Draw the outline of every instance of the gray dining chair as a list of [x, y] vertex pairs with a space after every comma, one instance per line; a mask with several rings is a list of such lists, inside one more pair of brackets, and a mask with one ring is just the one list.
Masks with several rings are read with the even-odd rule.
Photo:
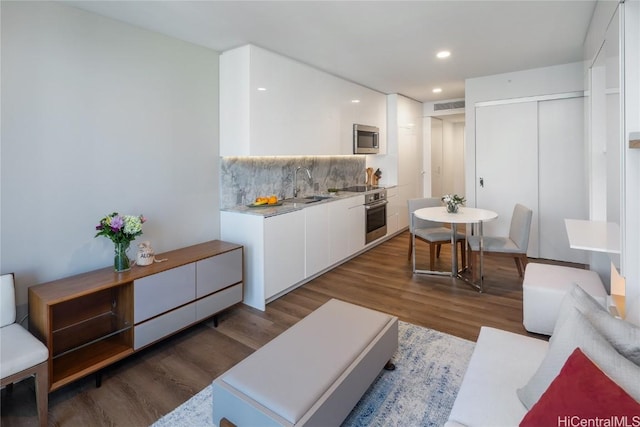
[[[451, 229], [443, 226], [442, 223], [413, 218], [413, 225], [412, 221], [413, 212], [418, 209], [442, 206], [440, 198], [432, 197], [434, 198], [418, 198], [408, 200], [409, 222], [410, 237], [409, 244], [408, 259], [411, 259], [413, 244], [410, 236], [415, 234], [416, 238], [424, 241], [429, 244], [429, 250], [430, 260], [429, 269], [434, 271], [435, 258], [440, 256], [441, 244], [451, 244]], [[465, 242], [465, 234], [458, 232], [456, 238], [460, 245], [462, 266], [466, 265]]]
[[[527, 252], [533, 211], [532, 210], [520, 204], [516, 204], [512, 215], [508, 237], [494, 236], [483, 236], [483, 255], [494, 255], [510, 257], [514, 259], [519, 275], [522, 279], [524, 270], [528, 261]], [[475, 235], [467, 238], [468, 245], [470, 252], [470, 264], [474, 282], [477, 280], [480, 251], [480, 236]]]

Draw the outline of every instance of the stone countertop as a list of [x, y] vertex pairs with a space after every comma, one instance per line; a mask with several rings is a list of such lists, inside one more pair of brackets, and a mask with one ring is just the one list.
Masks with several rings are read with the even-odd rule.
[[[239, 205], [228, 208], [221, 209], [222, 211], [239, 213], [269, 217], [288, 213], [296, 211], [321, 204], [366, 194], [363, 192], [356, 192], [340, 191], [324, 200], [305, 204], [286, 202], [279, 206], [274, 206], [266, 205], [258, 207], [251, 207], [243, 205]], [[327, 196], [328, 194], [323, 193], [315, 195], [322, 196]]]

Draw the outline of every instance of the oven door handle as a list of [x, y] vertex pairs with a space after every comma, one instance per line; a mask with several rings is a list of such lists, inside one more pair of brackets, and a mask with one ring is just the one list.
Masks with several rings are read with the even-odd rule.
[[389, 202], [385, 200], [384, 200], [382, 201], [381, 201], [365, 205], [364, 205], [366, 210], [367, 210], [380, 207], [387, 204]]

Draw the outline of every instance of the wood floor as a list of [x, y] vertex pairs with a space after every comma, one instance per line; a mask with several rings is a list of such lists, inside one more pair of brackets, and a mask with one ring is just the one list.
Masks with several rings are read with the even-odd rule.
[[[93, 377], [88, 377], [56, 391], [49, 395], [49, 426], [147, 426], [175, 408], [209, 384], [216, 377], [291, 326], [332, 297], [396, 315], [400, 320], [434, 329], [475, 341], [481, 326], [486, 325], [528, 335], [522, 325], [522, 287], [514, 261], [501, 258], [485, 257], [485, 293], [479, 293], [462, 281], [440, 276], [413, 275], [407, 255], [409, 235], [405, 232], [334, 269], [269, 304], [265, 313], [241, 304], [221, 314], [219, 327], [214, 328], [212, 321], [199, 324], [106, 369], [103, 374], [102, 386], [96, 389]], [[15, 385], [11, 394], [4, 388], [1, 393], [1, 425], [5, 427], [37, 425], [34, 384], [31, 378]], [[417, 241], [418, 268], [428, 268], [428, 246]], [[450, 245], [444, 245], [436, 266], [444, 271], [450, 268]]]

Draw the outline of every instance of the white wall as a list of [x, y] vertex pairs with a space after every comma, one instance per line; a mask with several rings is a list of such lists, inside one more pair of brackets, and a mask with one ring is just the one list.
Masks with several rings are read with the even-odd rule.
[[[623, 198], [622, 211], [625, 232], [622, 238], [623, 270], [626, 281], [626, 294], [627, 320], [640, 326], [640, 184], [640, 149], [630, 149], [627, 142], [623, 150], [625, 157], [623, 184]], [[627, 0], [624, 4], [624, 26], [625, 30], [624, 43], [625, 66], [624, 71], [624, 122], [623, 141], [627, 141], [630, 132], [640, 132], [640, 0]]]
[[[628, 133], [640, 130], [640, 0], [628, 0], [624, 3], [612, 2], [598, 2], [584, 45], [585, 68], [596, 65], [590, 77], [597, 79], [608, 79], [618, 73], [618, 66], [609, 59], [617, 57], [618, 52], [610, 49], [604, 42], [609, 39], [617, 46], [616, 36], [612, 32], [618, 24], [614, 21], [617, 7], [620, 11], [620, 18], [623, 22], [621, 40], [624, 56], [624, 68], [621, 75], [620, 94], [622, 102], [622, 120], [617, 123], [602, 123], [598, 116], [607, 116], [608, 112], [607, 99], [596, 99], [597, 93], [592, 94], [590, 121], [589, 130], [593, 153], [598, 153], [615, 151], [621, 159], [591, 158], [591, 181], [600, 185], [593, 185], [591, 197], [607, 207], [603, 213], [602, 205], [599, 210], [592, 209], [592, 219], [604, 220], [619, 215], [621, 230], [621, 252], [620, 263], [621, 273], [626, 281], [626, 302], [627, 320], [640, 325], [640, 241], [640, 153], [640, 149], [628, 149]], [[604, 53], [605, 59], [602, 71], [594, 61], [600, 52]], [[612, 150], [610, 146], [603, 150], [603, 146], [617, 139], [619, 146]], [[616, 179], [619, 172], [621, 184], [617, 187], [610, 185], [609, 180]], [[616, 126], [615, 131], [621, 130], [618, 134], [614, 133], [612, 138], [606, 124]], [[620, 198], [607, 194], [612, 188], [620, 192]], [[611, 206], [611, 200], [616, 200], [620, 207]], [[607, 95], [613, 94], [618, 95], [616, 91], [608, 91]], [[603, 87], [609, 82], [605, 80]]]
[[[213, 51], [53, 2], [1, 2], [2, 84], [0, 272], [16, 272], [19, 304], [26, 304], [27, 286], [111, 265], [113, 261], [113, 243], [104, 237], [94, 239], [95, 227], [101, 217], [114, 211], [129, 214], [144, 214], [148, 219], [138, 240], [150, 240], [157, 253], [219, 237], [218, 186], [218, 53]], [[136, 253], [135, 242], [129, 256]]]

